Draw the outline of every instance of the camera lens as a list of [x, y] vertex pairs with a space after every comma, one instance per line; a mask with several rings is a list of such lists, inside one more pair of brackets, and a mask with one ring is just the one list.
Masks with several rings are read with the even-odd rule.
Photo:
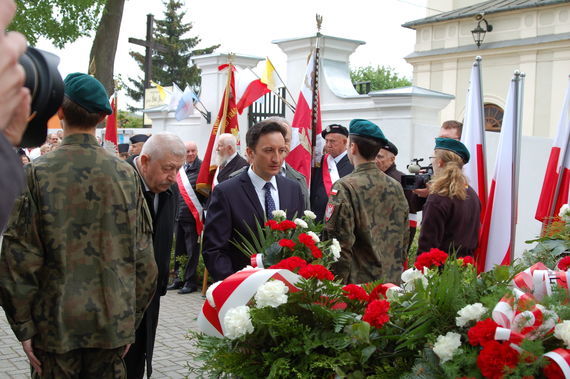
[[20, 58], [19, 63], [23, 66], [25, 73], [25, 81], [24, 86], [29, 89], [32, 97], [31, 105], [32, 115], [22, 139], [21, 147], [30, 147], [39, 146], [44, 143], [47, 133], [47, 122], [56, 112], [60, 106], [63, 99], [64, 90], [63, 81], [57, 67], [60, 61], [57, 56], [48, 52], [30, 47], [28, 47], [24, 55]]

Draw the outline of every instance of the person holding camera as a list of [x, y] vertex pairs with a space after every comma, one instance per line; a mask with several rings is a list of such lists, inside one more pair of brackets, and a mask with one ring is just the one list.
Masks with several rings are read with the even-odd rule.
[[432, 161], [434, 172], [429, 188], [430, 193], [423, 208], [423, 216], [418, 245], [418, 254], [428, 251], [432, 248], [437, 248], [448, 253], [456, 252], [458, 257], [472, 256], [477, 246], [479, 234], [481, 205], [477, 194], [468, 184], [467, 179], [461, 169], [470, 159], [469, 151], [460, 141], [448, 138], [436, 138], [434, 157], [429, 157]]

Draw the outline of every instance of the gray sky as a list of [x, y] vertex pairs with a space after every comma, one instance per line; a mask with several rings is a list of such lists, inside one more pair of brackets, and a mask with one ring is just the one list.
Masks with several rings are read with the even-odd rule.
[[[307, 36], [316, 33], [315, 13], [320, 13], [324, 18], [322, 34], [365, 41], [365, 45], [358, 48], [351, 58], [351, 67], [380, 64], [392, 66], [401, 74], [411, 78], [413, 68], [402, 58], [414, 51], [415, 31], [400, 27], [403, 22], [425, 17], [425, 0], [294, 0], [279, 1], [255, 0], [186, 0], [186, 22], [193, 22], [192, 36], [198, 35], [202, 40], [198, 47], [204, 47], [219, 43], [221, 47], [216, 52], [231, 52], [270, 58], [281, 75], [285, 76], [285, 56], [272, 40]], [[128, 53], [134, 49], [143, 53], [143, 48], [128, 43], [128, 37], [144, 39], [146, 32], [146, 14], [151, 13], [158, 19], [162, 19], [164, 7], [160, 0], [126, 0], [115, 63], [115, 75], [120, 74], [124, 79], [143, 74]], [[87, 72], [89, 54], [93, 36], [82, 38], [72, 44], [67, 45], [63, 51], [56, 50], [48, 41], [40, 40], [38, 47], [58, 54], [62, 59], [59, 68], [63, 76], [76, 71]]]

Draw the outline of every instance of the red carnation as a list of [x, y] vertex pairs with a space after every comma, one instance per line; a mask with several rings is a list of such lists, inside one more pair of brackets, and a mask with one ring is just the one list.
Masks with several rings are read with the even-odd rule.
[[265, 226], [269, 226], [272, 230], [279, 230], [279, 223], [277, 221], [273, 220], [268, 220], [267, 222], [266, 220]]
[[370, 302], [374, 300], [378, 300], [382, 297], [380, 296], [382, 293], [382, 284], [379, 284], [370, 292], [368, 301]]
[[510, 342], [506, 342], [500, 343], [493, 340], [485, 343], [477, 359], [477, 365], [482, 373], [486, 378], [497, 379], [501, 379], [505, 374], [505, 368], [513, 368], [518, 364], [519, 358], [519, 354], [517, 351], [510, 347]]
[[490, 318], [477, 322], [474, 326], [469, 329], [468, 334], [469, 343], [474, 346], [478, 345], [482, 345], [487, 342], [494, 340], [496, 329], [499, 325]]
[[294, 249], [295, 245], [296, 245], [295, 242], [289, 239], [281, 239], [280, 238], [279, 243], [280, 246], [290, 248], [291, 250]]
[[414, 265], [418, 270], [422, 270], [425, 267], [429, 268], [433, 266], [440, 266], [448, 259], [448, 254], [436, 248], [432, 248], [429, 252], [424, 252], [418, 256]]
[[292, 271], [296, 270], [297, 269], [305, 267], [308, 263], [303, 259], [299, 257], [295, 256], [294, 256], [282, 260], [278, 263], [269, 267], [269, 269], [286, 269]]
[[324, 266], [316, 264], [309, 264], [299, 270], [298, 274], [306, 279], [311, 278], [315, 278], [321, 280], [334, 280], [334, 275], [327, 269]]
[[284, 220], [279, 223], [278, 228], [279, 230], [284, 231], [291, 229], [295, 229], [297, 225], [292, 221], [288, 220]]
[[385, 323], [389, 321], [388, 311], [390, 308], [390, 303], [385, 300], [375, 300], [370, 302], [367, 307], [362, 318], [362, 320], [377, 328], [381, 328]]
[[570, 266], [570, 256], [566, 256], [559, 261], [557, 266], [559, 270], [566, 271], [567, 271]]
[[323, 254], [322, 251], [315, 245], [311, 245], [313, 246], [309, 246], [309, 247], [314, 258], [318, 259], [322, 258]]
[[345, 296], [353, 300], [368, 301], [369, 296], [363, 288], [357, 285], [353, 284], [349, 284], [345, 286], [341, 289], [347, 294]]
[[470, 264], [470, 265], [475, 266], [475, 261], [473, 257], [471, 256], [467, 256], [465, 257], [461, 257], [457, 259], [461, 264], [464, 268], [465, 267]]
[[309, 247], [314, 246], [315, 244], [315, 242], [311, 236], [305, 233], [301, 233], [298, 237], [299, 238], [299, 242]]

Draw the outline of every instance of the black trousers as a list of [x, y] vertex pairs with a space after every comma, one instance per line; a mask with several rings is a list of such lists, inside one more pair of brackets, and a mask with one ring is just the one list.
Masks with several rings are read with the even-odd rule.
[[143, 379], [146, 366], [147, 377], [149, 378], [152, 373], [152, 361], [156, 332], [158, 323], [160, 304], [160, 297], [156, 292], [143, 317], [143, 319], [136, 331], [135, 343], [131, 345], [130, 349], [124, 359], [127, 371], [127, 379]]
[[[185, 286], [197, 288], [197, 268], [199, 260], [200, 249], [199, 248], [198, 237], [194, 220], [179, 220], [177, 223], [176, 238], [175, 255], [176, 257], [186, 255], [188, 258], [184, 271], [184, 280]], [[178, 261], [175, 264], [175, 271], [178, 272], [179, 268]]]

